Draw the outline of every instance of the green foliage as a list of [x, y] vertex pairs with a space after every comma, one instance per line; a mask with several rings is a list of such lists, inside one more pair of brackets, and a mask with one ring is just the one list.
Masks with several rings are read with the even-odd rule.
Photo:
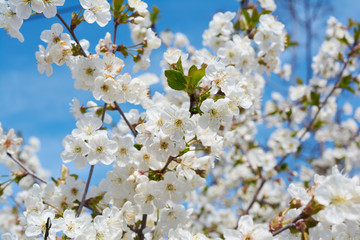
[[166, 78], [167, 76], [167, 80], [169, 87], [175, 90], [185, 90], [186, 88], [186, 82], [185, 78], [181, 72], [176, 70], [166, 70], [165, 73]]
[[355, 93], [355, 92], [353, 88], [351, 87], [350, 86], [352, 78], [352, 76], [350, 75], [346, 75], [348, 76], [343, 77], [340, 82], [339, 87], [340, 88], [347, 90], [353, 93], [354, 95]]
[[161, 18], [159, 17], [161, 17], [159, 13], [160, 13], [160, 11], [158, 7], [154, 5], [151, 13], [150, 14], [150, 19], [153, 25], [154, 24]]

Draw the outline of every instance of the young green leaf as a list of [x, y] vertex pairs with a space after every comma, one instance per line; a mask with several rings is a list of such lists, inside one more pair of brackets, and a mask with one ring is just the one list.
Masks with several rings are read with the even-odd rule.
[[181, 72], [183, 75], [183, 69], [182, 65], [181, 56], [180, 56], [176, 64], [176, 70], [177, 70]]
[[185, 78], [182, 73], [176, 70], [166, 70], [165, 73], [166, 78], [167, 76], [167, 80], [169, 87], [175, 90], [182, 90], [186, 89], [186, 82]]
[[203, 69], [193, 70], [190, 77], [190, 82], [191, 86], [196, 87], [201, 79], [205, 76], [205, 69], [201, 68]]
[[112, 3], [113, 1], [113, 6], [114, 10], [119, 11], [120, 11], [120, 9], [124, 1], [125, 0], [113, 0]]

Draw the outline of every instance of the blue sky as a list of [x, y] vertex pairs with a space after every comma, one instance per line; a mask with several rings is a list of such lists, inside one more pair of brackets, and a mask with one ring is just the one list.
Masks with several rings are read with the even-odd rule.
[[[40, 140], [42, 145], [39, 155], [43, 166], [51, 170], [54, 177], [59, 177], [61, 161], [60, 154], [63, 149], [61, 143], [62, 139], [75, 128], [75, 122], [69, 110], [69, 104], [74, 96], [84, 103], [93, 99], [91, 93], [74, 89], [70, 71], [66, 66], [59, 67], [54, 66], [54, 74], [50, 78], [37, 72], [35, 53], [38, 49], [38, 44], [43, 44], [40, 39], [40, 34], [44, 29], [49, 29], [53, 23], [59, 22], [56, 18], [48, 19], [38, 16], [36, 20], [25, 21], [21, 30], [25, 38], [25, 42], [20, 44], [19, 40], [8, 37], [4, 30], [0, 30], [0, 69], [2, 73], [0, 77], [0, 118], [3, 128], [12, 128], [23, 133], [26, 141], [31, 136], [37, 136]], [[219, 11], [236, 11], [239, 3], [235, 0], [181, 0], [148, 0], [149, 6], [156, 5], [161, 9], [161, 19], [157, 26], [158, 32], [169, 28], [174, 32], [182, 32], [187, 35], [192, 45], [200, 49], [202, 40], [201, 35], [208, 26], [213, 14]], [[354, 0], [343, 0], [341, 1], [332, 1], [334, 8], [332, 14], [342, 22], [346, 24], [348, 16], [360, 21], [358, 13], [360, 9], [358, 1]], [[103, 29], [95, 24], [82, 23], [75, 31], [79, 39], [87, 38], [91, 44], [90, 49], [93, 50], [99, 38], [103, 38], [107, 31], [112, 32], [112, 23]], [[158, 74], [162, 73], [158, 64], [164, 50], [163, 46], [154, 52], [152, 59], [152, 66], [148, 71]], [[129, 43], [129, 31], [127, 26], [120, 26], [118, 36], [118, 43]], [[72, 164], [68, 164], [75, 173], [79, 173], [84, 180], [89, 168], [80, 171], [75, 170]], [[66, 6], [78, 5], [78, 1], [73, 1], [66, 0]], [[61, 15], [68, 23], [70, 20], [70, 12]], [[94, 174], [99, 177], [104, 173], [98, 169]], [[318, 30], [321, 37], [324, 32], [325, 27]], [[122, 105], [125, 112], [130, 109], [128, 105]], [[119, 118], [114, 111], [113, 115], [115, 119]], [[60, 12], [62, 8], [58, 8]]]

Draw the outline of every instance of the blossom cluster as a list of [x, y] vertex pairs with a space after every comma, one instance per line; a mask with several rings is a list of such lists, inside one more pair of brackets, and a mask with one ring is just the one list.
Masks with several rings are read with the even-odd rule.
[[[36, 56], [38, 71], [49, 76], [53, 73], [52, 64], [67, 66], [71, 71], [75, 88], [91, 92], [95, 100], [82, 104], [74, 97], [71, 110], [76, 121], [76, 128], [64, 138], [61, 159], [66, 164], [73, 162], [77, 170], [91, 166], [86, 183], [63, 164], [60, 177], [46, 181], [50, 174], [41, 167], [36, 153], [39, 149], [39, 141], [34, 137], [21, 149], [22, 140], [13, 129], [4, 132], [0, 124], [0, 160], [10, 171], [9, 180], [0, 184], [0, 198], [6, 205], [0, 212], [2, 239], [10, 240], [23, 239], [225, 239], [356, 239], [360, 232], [360, 182], [353, 170], [359, 166], [359, 137], [360, 107], [354, 111], [351, 103], [343, 104], [336, 100], [346, 91], [357, 96], [360, 91], [360, 78], [357, 70], [360, 51], [360, 24], [352, 21], [345, 27], [333, 17], [329, 19], [326, 31], [327, 37], [312, 63], [313, 77], [304, 81], [299, 78], [289, 89], [288, 97], [273, 91], [269, 100], [263, 103], [264, 90], [272, 74], [289, 80], [291, 73], [290, 65], [282, 63], [280, 56], [290, 44], [285, 27], [272, 13], [276, 8], [274, 0], [259, 0], [256, 5], [243, 1], [238, 12], [217, 12], [202, 35], [204, 49], [196, 49], [185, 35], [168, 30], [158, 33], [155, 26], [160, 16], [156, 6], [149, 12], [147, 3], [140, 0], [114, 0], [111, 5], [105, 0], [80, 0], [82, 11], [72, 14], [70, 26], [57, 12], [57, 7], [64, 5], [64, 1], [29, 0], [0, 0], [0, 26], [6, 29], [11, 36], [24, 40], [19, 30], [23, 21], [31, 17], [32, 13], [58, 18], [62, 24], [54, 23], [50, 30], [44, 30], [40, 37], [47, 47], [40, 45]], [[87, 39], [78, 40], [73, 29], [85, 22], [103, 27], [113, 20], [114, 32], [108, 33], [99, 40], [93, 52]], [[160, 48], [163, 43], [162, 76], [147, 73], [137, 74], [139, 70], [149, 69], [151, 52]], [[122, 24], [128, 24], [133, 47], [116, 43], [117, 27]], [[96, 166], [101, 164], [110, 166], [102, 180], [90, 186], [91, 177]], [[138, 104], [143, 110], [121, 111], [122, 103]], [[123, 70], [128, 56], [134, 61], [133, 76]], [[156, 92], [150, 96], [150, 86], [161, 81], [165, 93]], [[12, 192], [12, 182], [22, 187], [16, 194]], [[296, 171], [296, 163], [287, 162], [296, 159], [300, 161], [301, 171]], [[121, 120], [116, 123], [111, 115], [120, 112]], [[257, 136], [268, 126], [268, 137]], [[339, 171], [338, 167], [346, 169], [346, 174]], [[16, 205], [6, 203], [11, 198]], [[308, 150], [315, 146], [319, 151]]]

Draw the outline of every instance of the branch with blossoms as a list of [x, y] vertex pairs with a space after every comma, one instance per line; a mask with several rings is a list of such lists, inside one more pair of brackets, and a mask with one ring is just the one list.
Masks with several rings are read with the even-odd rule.
[[[66, 164], [73, 162], [77, 170], [90, 166], [90, 171], [86, 182], [63, 165], [60, 178], [45, 181], [50, 177], [38, 164], [36, 156], [39, 145], [35, 139], [21, 148], [22, 140], [11, 130], [6, 132], [0, 127], [0, 158], [10, 170], [9, 180], [0, 183], [1, 200], [13, 199], [16, 206], [1, 209], [0, 214], [7, 215], [10, 224], [0, 229], [6, 239], [30, 238], [61, 239], [244, 239], [315, 239], [320, 236], [336, 239], [343, 234], [351, 234], [359, 229], [359, 178], [341, 173], [336, 165], [353, 175], [358, 164], [360, 108], [353, 113], [351, 104], [340, 110], [340, 97], [346, 93], [358, 95], [360, 88], [357, 66], [359, 58], [360, 24], [351, 19], [346, 27], [333, 18], [329, 20], [326, 32], [327, 36], [312, 64], [314, 76], [304, 81], [298, 78], [296, 85], [288, 86], [289, 97], [274, 92], [269, 101], [262, 100], [271, 74], [288, 79], [292, 69], [281, 63], [280, 56], [289, 47], [294, 46], [283, 25], [273, 13], [276, 8], [274, 1], [241, 1], [238, 12], [219, 12], [214, 15], [203, 35], [204, 49], [197, 50], [183, 33], [155, 31], [160, 14], [156, 6], [149, 12], [146, 2], [135, 0], [113, 0], [111, 4], [104, 0], [80, 0], [81, 9], [73, 14], [68, 22], [57, 12], [57, 8], [65, 4], [63, 0], [52, 1], [34, 0], [22, 2], [11, 0], [0, 2], [0, 24], [12, 36], [24, 40], [19, 30], [23, 22], [34, 14], [43, 14], [46, 18], [57, 17], [62, 24], [56, 23], [48, 30], [44, 30], [39, 37], [48, 45], [40, 46], [36, 55], [38, 71], [49, 76], [53, 73], [52, 64], [70, 67], [75, 88], [91, 92], [95, 100], [82, 105], [75, 97], [71, 108], [76, 121], [76, 127], [63, 141], [62, 161]], [[81, 24], [94, 24], [103, 27], [113, 22], [113, 33], [108, 33], [99, 40], [94, 50], [89, 48], [89, 41], [76, 37], [75, 30]], [[162, 42], [166, 49], [163, 55], [161, 78], [153, 74], [136, 72], [149, 69], [151, 53], [160, 47]], [[132, 44], [117, 43], [119, 25], [129, 25]], [[99, 182], [91, 184], [95, 166], [102, 164], [111, 167]], [[164, 94], [150, 94], [150, 86], [162, 80]], [[123, 111], [120, 106], [124, 103], [139, 105], [143, 110]], [[124, 72], [125, 62], [130, 61], [135, 63], [133, 70], [136, 77]], [[16, 182], [22, 190], [14, 197], [11, 192], [10, 185]], [[117, 124], [112, 118], [114, 110], [122, 116]], [[306, 144], [313, 145], [318, 151], [310, 151]], [[297, 172], [297, 165], [302, 165], [302, 170]], [[63, 26], [69, 33], [63, 34]]]

